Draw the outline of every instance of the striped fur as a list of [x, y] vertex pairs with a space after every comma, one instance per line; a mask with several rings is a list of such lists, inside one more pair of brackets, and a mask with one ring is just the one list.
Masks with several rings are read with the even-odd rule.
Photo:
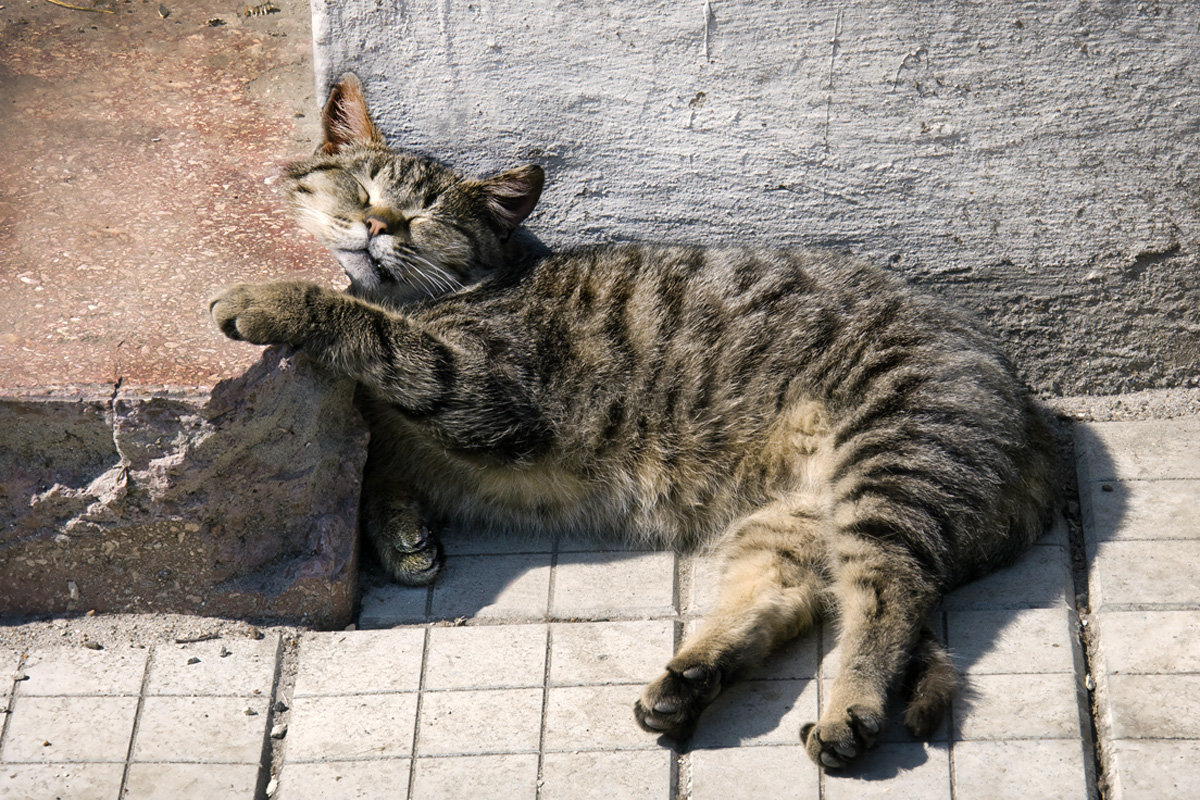
[[247, 341], [296, 345], [358, 381], [373, 433], [363, 501], [364, 529], [397, 581], [420, 584], [435, 579], [443, 560], [435, 531], [448, 519], [544, 534], [604, 531], [647, 546], [720, 549], [728, 561], [718, 608], [638, 699], [635, 718], [645, 729], [686, 738], [704, 706], [738, 674], [827, 614], [839, 619], [843, 664], [823, 718], [802, 731], [809, 754], [823, 767], [843, 767], [871, 743], [883, 725], [886, 693], [910, 678], [909, 727], [920, 736], [933, 732], [955, 685], [953, 669], [923, 621], [944, 591], [1011, 561], [1039, 536], [1050, 504], [1054, 468], [1050, 429], [994, 340], [972, 319], [855, 258], [819, 251], [644, 245], [577, 249], [521, 263], [509, 237], [541, 194], [541, 170], [525, 166], [482, 181], [465, 178], [428, 158], [389, 150], [369, 119], [358, 82], [347, 76], [331, 96], [322, 150], [288, 169], [288, 186], [301, 223], [334, 251], [353, 281], [348, 295], [297, 282], [232, 288], [213, 300], [212, 313], [226, 334]]

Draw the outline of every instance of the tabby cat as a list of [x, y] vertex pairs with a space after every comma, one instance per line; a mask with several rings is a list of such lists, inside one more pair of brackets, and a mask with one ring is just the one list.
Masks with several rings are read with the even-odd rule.
[[325, 141], [313, 156], [286, 169], [286, 185], [301, 225], [332, 250], [352, 282], [346, 294], [302, 282], [233, 286], [211, 300], [211, 313], [223, 333], [238, 340], [296, 346], [358, 382], [372, 433], [362, 501], [362, 524], [387, 570], [402, 584], [426, 584], [444, 563], [436, 532], [445, 520], [540, 533], [611, 531], [641, 545], [719, 548], [727, 560], [718, 607], [636, 700], [635, 720], [648, 731], [686, 739], [702, 711], [736, 676], [827, 614], [837, 617], [843, 664], [821, 718], [800, 731], [810, 757], [825, 768], [845, 767], [881, 733], [889, 689], [907, 688], [906, 726], [919, 738], [935, 731], [957, 682], [947, 654], [925, 621], [946, 590], [1010, 562], [1040, 535], [1051, 500], [1054, 467], [1050, 429], [994, 340], [967, 316], [852, 257], [819, 251], [650, 245], [589, 247], [522, 261], [512, 233], [533, 209], [544, 184], [540, 167], [526, 166], [474, 180], [424, 156], [390, 149], [369, 116], [360, 82], [349, 74], [333, 89], [323, 116]]

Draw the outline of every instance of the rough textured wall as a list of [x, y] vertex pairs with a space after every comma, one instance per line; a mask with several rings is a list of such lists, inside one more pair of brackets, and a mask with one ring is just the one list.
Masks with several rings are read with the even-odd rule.
[[548, 190], [528, 226], [550, 246], [612, 240], [763, 241], [845, 247], [881, 261], [979, 311], [996, 325], [1037, 389], [1061, 395], [1200, 384], [1200, 4], [1192, 2], [882, 2], [670, 0], [539, 0], [517, 3], [380, 0], [372, 4], [313, 0], [318, 94], [347, 69], [363, 77], [380, 125], [394, 143], [432, 153], [474, 172], [531, 160], [548, 167]]

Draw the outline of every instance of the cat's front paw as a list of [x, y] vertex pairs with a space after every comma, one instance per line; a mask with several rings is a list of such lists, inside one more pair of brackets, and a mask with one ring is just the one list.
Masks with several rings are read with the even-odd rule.
[[318, 287], [292, 282], [281, 282], [261, 285], [240, 284], [223, 290], [209, 301], [209, 312], [220, 330], [229, 338], [256, 344], [281, 344], [300, 345], [305, 341], [308, 324], [306, 294]]
[[648, 685], [634, 707], [635, 719], [643, 729], [653, 733], [660, 733], [677, 740], [683, 740], [690, 736], [703, 709], [713, 701], [722, 688], [721, 670], [717, 667], [694, 665], [683, 669], [675, 669], [668, 665], [668, 670], [655, 681]]
[[810, 758], [821, 767], [837, 769], [847, 766], [871, 746], [882, 729], [884, 718], [883, 711], [859, 705], [848, 707], [843, 713], [826, 713], [821, 721], [805, 725], [801, 731], [801, 739]]

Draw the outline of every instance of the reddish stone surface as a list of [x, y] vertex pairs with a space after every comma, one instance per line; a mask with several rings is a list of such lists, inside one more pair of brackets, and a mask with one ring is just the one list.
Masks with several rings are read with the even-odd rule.
[[289, 356], [226, 340], [210, 322], [206, 301], [219, 286], [297, 277], [336, 285], [341, 273], [332, 258], [295, 226], [275, 188], [281, 166], [313, 151], [318, 111], [312, 74], [309, 5], [303, 0], [275, 0], [280, 13], [245, 18], [238, 3], [210, 0], [74, 0], [115, 14], [72, 10], [38, 0], [0, 2], [0, 429], [0, 612], [169, 611], [338, 626], [349, 621], [355, 596], [357, 503], [367, 433], [351, 402], [352, 386]]
[[232, 283], [297, 277], [333, 283], [341, 274], [334, 261], [294, 225], [273, 185], [283, 163], [311, 152], [316, 118], [307, 2], [276, 2], [282, 13], [245, 18], [228, 2], [165, 3], [170, 16], [161, 18], [158, 2], [96, 2], [116, 14], [77, 12], [37, 0], [8, 0], [0, 14], [0, 256], [0, 390], [86, 384], [161, 385], [205, 388], [246, 368], [258, 358], [258, 350], [223, 339], [208, 320], [205, 301], [217, 287]]

